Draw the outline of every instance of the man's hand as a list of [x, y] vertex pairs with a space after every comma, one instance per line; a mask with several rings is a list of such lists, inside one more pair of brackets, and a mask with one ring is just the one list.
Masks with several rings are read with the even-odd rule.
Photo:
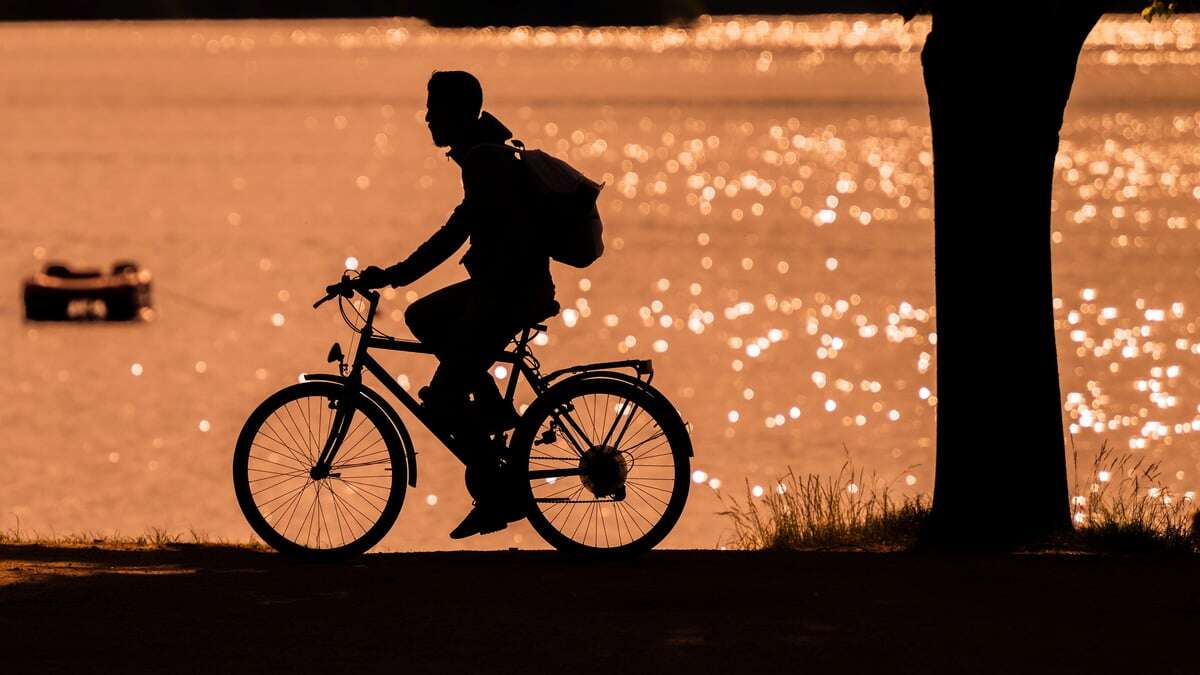
[[390, 285], [391, 281], [389, 271], [376, 266], [369, 266], [361, 271], [358, 280], [359, 283], [365, 287], [372, 289]]
[[385, 286], [395, 286], [396, 275], [394, 268], [385, 269], [371, 265], [359, 273], [359, 280], [360, 285], [370, 288], [382, 288]]

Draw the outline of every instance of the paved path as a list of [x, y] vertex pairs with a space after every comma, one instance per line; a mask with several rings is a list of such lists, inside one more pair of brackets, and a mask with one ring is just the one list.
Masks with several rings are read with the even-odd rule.
[[658, 673], [723, 672], [852, 673], [1109, 672], [1200, 673], [1200, 563], [1193, 560], [1055, 555], [928, 557], [907, 554], [662, 551], [633, 562], [586, 563], [533, 552], [382, 554], [344, 565], [305, 565], [248, 549], [200, 546], [128, 550], [0, 545], [0, 671], [5, 673], [86, 672], [383, 672]]

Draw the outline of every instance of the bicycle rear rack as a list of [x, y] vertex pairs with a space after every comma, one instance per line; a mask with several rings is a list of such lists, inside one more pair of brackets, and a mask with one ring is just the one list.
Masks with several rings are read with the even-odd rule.
[[647, 385], [652, 381], [654, 373], [652, 361], [648, 359], [631, 359], [627, 360], [594, 363], [578, 365], [560, 369], [552, 372], [542, 378], [542, 382], [547, 384], [561, 377], [589, 371], [628, 368], [633, 369], [639, 379], [644, 376], [648, 377], [645, 381]]

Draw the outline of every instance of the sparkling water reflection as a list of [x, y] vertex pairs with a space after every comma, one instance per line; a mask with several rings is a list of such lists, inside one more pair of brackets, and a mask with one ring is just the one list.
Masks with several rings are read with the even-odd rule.
[[[337, 317], [307, 305], [343, 267], [391, 262], [420, 241], [457, 201], [458, 173], [430, 144], [422, 123], [424, 80], [433, 68], [470, 68], [484, 79], [488, 105], [529, 144], [554, 151], [608, 184], [604, 200], [610, 252], [594, 269], [556, 271], [563, 312], [536, 344], [549, 365], [629, 354], [656, 358], [658, 383], [690, 421], [697, 449], [692, 504], [668, 545], [710, 546], [719, 538], [720, 491], [766, 493], [787, 468], [833, 473], [849, 454], [896, 490], [928, 491], [932, 474], [936, 314], [932, 291], [932, 159], [918, 56], [928, 25], [875, 17], [748, 18], [706, 19], [693, 28], [435, 30], [413, 22], [351, 22], [76, 25], [0, 28], [6, 105], [0, 112], [0, 149], [6, 160], [0, 196], [5, 268], [21, 274], [52, 258], [97, 263], [133, 256], [155, 271], [159, 303], [155, 322], [138, 326], [21, 325], [13, 296], [0, 303], [12, 318], [4, 332], [14, 366], [0, 385], [11, 442], [0, 462], [9, 477], [0, 517], [42, 533], [187, 528], [236, 539], [249, 535], [233, 502], [227, 469], [234, 436], [252, 405], [305, 370], [318, 369], [330, 341], [348, 338]], [[1195, 254], [1200, 243], [1200, 170], [1196, 22], [1184, 19], [1148, 25], [1133, 18], [1105, 20], [1088, 41], [1057, 164], [1054, 225], [1056, 303], [1067, 422], [1085, 456], [1103, 441], [1165, 462], [1165, 486], [1180, 494], [1195, 487], [1200, 453], [1189, 435], [1200, 432]], [[455, 462], [423, 433], [420, 482], [387, 545], [397, 548], [438, 547], [467, 504]], [[462, 273], [448, 268], [412, 288], [388, 292], [382, 328], [401, 332], [404, 306]], [[979, 433], [1002, 433], [1023, 444], [1020, 400], [1008, 410], [979, 410]], [[401, 387], [419, 386], [429, 375], [428, 364], [392, 360]], [[533, 545], [537, 536], [519, 527], [468, 546]], [[998, 331], [1012, 331], [1002, 299], [979, 298]], [[979, 162], [1004, 151], [979, 130]], [[997, 185], [984, 209], [1004, 208], [1004, 185]]]

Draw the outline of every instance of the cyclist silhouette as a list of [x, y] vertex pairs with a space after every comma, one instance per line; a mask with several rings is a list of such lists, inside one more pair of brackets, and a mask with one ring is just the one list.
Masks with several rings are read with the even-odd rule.
[[[361, 282], [370, 287], [401, 286], [412, 283], [448, 259], [469, 239], [470, 245], [462, 260], [469, 278], [436, 291], [409, 305], [404, 318], [415, 338], [434, 348], [440, 363], [428, 386], [421, 389], [420, 398], [434, 416], [475, 437], [466, 443], [479, 449], [466, 469], [483, 471], [491, 456], [487, 438], [514, 427], [518, 417], [511, 404], [505, 402], [488, 370], [498, 354], [517, 331], [559, 313], [548, 257], [531, 224], [531, 189], [514, 153], [503, 146], [513, 135], [498, 119], [482, 109], [482, 88], [477, 78], [464, 71], [434, 71], [428, 83], [426, 121], [436, 147], [450, 148], [447, 154], [461, 167], [464, 197], [445, 224], [407, 258], [387, 268], [372, 266], [362, 271]], [[502, 498], [476, 495], [475, 507], [451, 534], [454, 539], [497, 530], [507, 525]]]

